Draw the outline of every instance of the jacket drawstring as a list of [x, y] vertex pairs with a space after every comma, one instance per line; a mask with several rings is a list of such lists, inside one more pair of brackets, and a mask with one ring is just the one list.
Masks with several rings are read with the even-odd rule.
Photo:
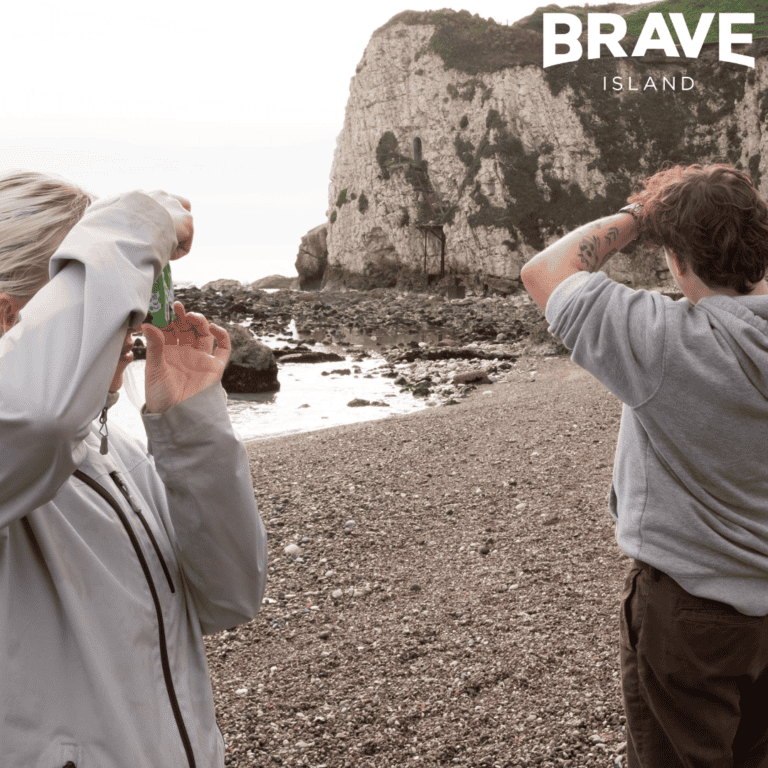
[[101, 435], [100, 455], [104, 455], [108, 453], [108, 440], [107, 417], [108, 406], [105, 406], [102, 411], [99, 419], [100, 425], [99, 432]]

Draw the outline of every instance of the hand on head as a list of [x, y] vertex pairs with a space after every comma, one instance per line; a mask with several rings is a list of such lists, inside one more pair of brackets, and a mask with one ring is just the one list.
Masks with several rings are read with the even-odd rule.
[[147, 194], [166, 209], [175, 225], [178, 247], [170, 259], [175, 261], [190, 252], [194, 233], [194, 227], [190, 201], [180, 196], [169, 194], [161, 190], [156, 190]]

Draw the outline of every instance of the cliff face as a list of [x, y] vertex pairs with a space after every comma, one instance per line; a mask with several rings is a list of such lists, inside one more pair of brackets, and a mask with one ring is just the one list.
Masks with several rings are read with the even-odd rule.
[[[749, 170], [757, 181], [762, 180], [768, 158], [768, 59], [764, 40], [757, 40], [746, 53], [756, 56], [756, 69], [718, 62], [716, 45], [706, 45], [698, 60], [656, 57], [589, 60], [542, 69], [541, 44], [535, 22], [507, 28], [462, 12], [403, 13], [374, 33], [352, 80], [344, 127], [338, 139], [330, 180], [325, 285], [427, 287], [458, 285], [507, 292], [516, 289], [522, 264], [571, 228], [620, 209], [635, 183], [659, 169], [664, 162], [682, 163], [728, 161]], [[631, 285], [661, 285], [669, 280], [664, 264], [657, 254], [637, 248], [611, 260], [606, 272]], [[621, 77], [622, 91], [613, 90], [615, 77]], [[760, 189], [768, 194], [768, 178]]]

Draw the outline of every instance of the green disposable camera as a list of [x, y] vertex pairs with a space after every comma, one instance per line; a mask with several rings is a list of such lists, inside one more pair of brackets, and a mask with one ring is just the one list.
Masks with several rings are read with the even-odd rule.
[[152, 286], [152, 290], [149, 311], [144, 321], [159, 328], [164, 328], [176, 320], [177, 316], [173, 309], [174, 301], [174, 294], [171, 276], [170, 264], [168, 264]]

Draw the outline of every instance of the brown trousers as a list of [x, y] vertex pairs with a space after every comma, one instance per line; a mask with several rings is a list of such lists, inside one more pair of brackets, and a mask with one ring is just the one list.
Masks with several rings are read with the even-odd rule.
[[626, 580], [620, 609], [620, 653], [623, 699], [626, 717], [628, 768], [768, 768], [768, 617], [749, 617], [722, 602], [691, 596], [670, 577], [653, 567], [635, 560]]

